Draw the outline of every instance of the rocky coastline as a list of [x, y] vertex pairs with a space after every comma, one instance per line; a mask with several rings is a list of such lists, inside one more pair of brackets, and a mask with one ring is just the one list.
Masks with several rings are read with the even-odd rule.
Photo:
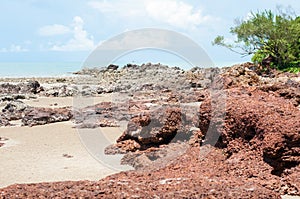
[[[118, 173], [97, 181], [75, 181], [29, 184], [18, 184], [0, 189], [0, 198], [77, 197], [112, 198], [280, 198], [284, 195], [300, 196], [300, 74], [283, 73], [276, 71], [263, 72], [258, 70], [254, 64], [246, 63], [224, 68], [202, 68], [196, 67], [186, 71], [176, 67], [148, 63], [140, 66], [129, 64], [121, 68], [114, 65], [99, 69], [84, 69], [75, 73], [74, 77], [60, 78], [0, 79], [0, 127], [9, 127], [18, 124], [24, 126], [34, 126], [65, 121], [72, 121], [74, 128], [89, 129], [104, 127], [117, 127], [126, 122], [125, 130], [115, 143], [105, 148], [106, 155], [124, 154], [120, 163], [132, 166], [135, 170]], [[73, 97], [73, 107], [36, 107], [28, 105], [27, 102], [41, 97], [54, 98], [63, 97]], [[82, 99], [102, 96], [108, 94], [112, 95], [110, 101], [85, 105], [80, 104]], [[0, 147], [5, 145], [4, 138], [0, 138]]]

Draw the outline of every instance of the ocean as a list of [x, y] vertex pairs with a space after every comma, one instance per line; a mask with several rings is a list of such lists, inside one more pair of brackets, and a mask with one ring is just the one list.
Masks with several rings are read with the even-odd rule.
[[[83, 64], [80, 62], [2, 62], [0, 65], [0, 77], [59, 77], [72, 76], [72, 73], [80, 70], [83, 68]], [[183, 62], [179, 63], [172, 63], [161, 63], [166, 64], [170, 66], [177, 66], [181, 67], [185, 69], [189, 69], [193, 66]], [[216, 66], [214, 67], [230, 66], [238, 62], [225, 62], [221, 63], [213, 64]], [[115, 63], [113, 64], [119, 64], [120, 68], [128, 63]], [[142, 63], [134, 63], [137, 64], [143, 64]]]
[[82, 63], [78, 62], [42, 62], [44, 63], [38, 62], [5, 62], [7, 63], [2, 62], [1, 64], [0, 62], [0, 77], [56, 77], [71, 76], [72, 72], [76, 72], [82, 68]]

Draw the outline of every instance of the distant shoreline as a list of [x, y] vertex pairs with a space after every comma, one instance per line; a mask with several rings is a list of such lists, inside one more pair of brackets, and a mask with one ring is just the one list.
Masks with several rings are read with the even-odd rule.
[[[19, 62], [21, 63], [13, 62], [0, 62], [0, 79], [6, 79], [29, 78], [62, 78], [75, 77], [74, 73], [83, 69], [84, 68], [82, 62], [44, 62], [46, 63], [40, 62]], [[225, 62], [215, 63], [213, 67], [217, 67], [220, 68], [242, 63], [243, 62], [227, 61]], [[192, 68], [191, 66], [187, 68], [182, 66], [182, 64], [174, 63], [161, 63], [162, 65], [166, 65], [170, 67], [179, 67], [185, 70]], [[112, 63], [119, 66], [120, 68], [128, 64], [142, 65], [143, 63], [133, 63]], [[89, 68], [102, 68], [100, 67], [86, 67]], [[154, 62], [153, 62], [153, 64], [159, 64]], [[203, 67], [202, 65], [198, 67]], [[204, 67], [207, 68], [209, 67]]]

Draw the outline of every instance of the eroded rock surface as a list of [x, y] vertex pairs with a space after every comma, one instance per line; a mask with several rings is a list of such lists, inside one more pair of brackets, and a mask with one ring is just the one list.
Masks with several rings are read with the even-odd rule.
[[6, 94], [4, 95], [11, 94], [36, 94], [42, 91], [43, 91], [43, 86], [42, 88], [38, 81], [32, 80], [30, 80], [26, 83], [22, 83], [16, 84], [6, 83], [0, 84], [0, 94]]
[[[112, 66], [102, 71], [96, 70], [83, 72], [90, 73], [88, 77], [93, 83], [99, 78], [104, 81], [96, 86], [84, 86], [80, 92], [73, 92], [86, 96], [115, 92], [129, 94], [130, 100], [120, 100], [121, 96], [113, 102], [106, 102], [74, 111], [75, 121], [80, 128], [93, 128], [118, 124], [120, 120], [129, 121], [127, 129], [114, 145], [107, 147], [105, 152], [109, 154], [125, 154], [121, 164], [128, 164], [136, 168], [136, 171], [129, 171], [110, 176], [97, 182], [84, 181], [71, 182], [44, 183], [25, 185], [13, 185], [0, 190], [0, 198], [47, 197], [140, 198], [280, 198], [280, 194], [300, 195], [300, 153], [299, 77], [290, 74], [272, 73], [264, 75], [254, 70], [255, 66], [251, 62], [226, 69], [205, 69], [195, 68], [187, 72], [181, 70], [160, 65], [128, 65], [122, 69]], [[37, 109], [27, 108], [28, 125], [51, 121], [55, 118], [70, 118], [68, 110]], [[211, 86], [216, 89], [213, 93], [205, 89]], [[63, 87], [61, 95], [68, 93]], [[218, 77], [219, 72], [224, 73]]]
[[48, 108], [28, 108], [24, 113], [24, 117], [22, 117], [22, 121], [24, 125], [30, 126], [41, 125], [57, 122], [67, 121], [71, 119], [73, 116], [71, 111], [67, 108], [58, 108], [54, 109]]
[[[110, 176], [97, 182], [84, 181], [76, 182], [66, 182], [46, 183], [23, 185], [13, 185], [4, 189], [0, 189], [0, 197], [28, 197], [32, 198], [43, 197], [81, 197], [104, 198], [202, 198], [251, 198], [280, 199], [279, 193], [263, 186], [257, 182], [257, 178], [262, 179], [259, 169], [253, 170], [253, 176], [259, 176], [250, 178], [236, 171], [244, 171], [246, 164], [235, 164], [227, 161], [221, 150], [205, 148], [199, 150], [199, 148], [192, 148], [170, 165], [164, 168], [158, 170], [146, 171], [136, 171], [122, 172], [118, 174]], [[201, 158], [200, 150], [212, 150], [206, 158]], [[259, 168], [265, 168], [264, 172], [268, 171], [268, 165], [266, 164]], [[252, 160], [252, 166], [258, 165], [256, 160]], [[272, 179], [273, 183], [279, 179]]]
[[219, 113], [211, 114], [211, 104], [210, 100], [204, 101], [200, 109], [200, 122], [199, 126], [202, 132], [206, 132], [211, 125], [220, 135], [217, 145], [222, 148], [225, 148], [229, 156], [235, 153], [243, 153], [243, 149], [249, 148], [256, 151], [263, 157], [265, 161], [271, 165], [274, 169], [275, 174], [280, 175], [286, 169], [299, 165], [300, 161], [300, 112], [290, 101], [265, 92], [260, 91], [259, 89], [251, 90], [251, 88], [241, 88], [237, 89], [231, 89], [227, 90], [226, 115], [224, 119], [224, 123], [220, 123]]
[[180, 108], [162, 108], [151, 113], [146, 114], [142, 114], [134, 117], [130, 120], [128, 124], [127, 129], [121, 137], [116, 141], [119, 142], [129, 140], [134, 140], [140, 144], [144, 148], [148, 148], [151, 146], [157, 146], [161, 144], [167, 144], [176, 136], [177, 132], [181, 126], [182, 116]]
[[23, 113], [29, 106], [24, 103], [24, 102], [17, 100], [10, 102], [6, 104], [4, 108], [2, 109], [2, 113], [5, 115], [8, 120], [18, 120], [22, 118], [23, 114]]

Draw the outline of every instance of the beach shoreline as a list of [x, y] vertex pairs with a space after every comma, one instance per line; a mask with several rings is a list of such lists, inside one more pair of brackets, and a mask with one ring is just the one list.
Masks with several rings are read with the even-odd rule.
[[[254, 129], [273, 133], [267, 125], [254, 122], [247, 124], [253, 118], [258, 118], [262, 122], [267, 122], [269, 118], [262, 119], [264, 115], [261, 111], [274, 109], [283, 116], [293, 120], [300, 115], [294, 114], [300, 110], [298, 87], [300, 80], [299, 75], [274, 72], [274, 77], [260, 75], [254, 71], [251, 62], [224, 68], [194, 68], [189, 71], [157, 64], [138, 66], [129, 66], [121, 69], [109, 68], [99, 71], [83, 71], [84, 74], [63, 78], [50, 77], [20, 78], [0, 78], [0, 106], [2, 110], [0, 121], [0, 143], [4, 144], [0, 149], [0, 189], [0, 196], [15, 190], [15, 186], [20, 187], [20, 193], [27, 189], [28, 182], [33, 189], [32, 194], [43, 192], [43, 186], [50, 187], [57, 186], [62, 193], [68, 193], [64, 186], [78, 187], [102, 187], [100, 193], [105, 195], [115, 189], [116, 196], [124, 191], [131, 194], [131, 186], [145, 189], [141, 185], [147, 183], [154, 188], [159, 186], [158, 194], [168, 194], [163, 189], [167, 186], [175, 190], [180, 189], [181, 183], [189, 187], [188, 194], [193, 194], [197, 190], [205, 191], [205, 187], [200, 187], [185, 180], [189, 178], [200, 183], [208, 183], [211, 189], [225, 197], [226, 193], [218, 183], [225, 179], [225, 186], [239, 196], [250, 196], [257, 197], [261, 194], [276, 196], [297, 193], [297, 174], [299, 166], [292, 169], [283, 167], [286, 176], [279, 176], [272, 173], [274, 169], [280, 169], [261, 158], [265, 152], [257, 131], [250, 131]], [[198, 150], [207, 150], [202, 147], [204, 132], [209, 120], [209, 108], [208, 103], [211, 94], [222, 96], [225, 92], [227, 102], [235, 111], [224, 109], [231, 118], [222, 118], [227, 126], [227, 131], [220, 131], [224, 142], [209, 149], [213, 156], [202, 159], [197, 158]], [[223, 85], [215, 94], [210, 91], [214, 78], [221, 78]], [[240, 127], [244, 127], [246, 133], [236, 137], [226, 132], [239, 132]], [[273, 137], [269, 142], [282, 143], [279, 135], [275, 134], [266, 138]], [[283, 149], [289, 154], [292, 160], [296, 154], [289, 146]], [[234, 188], [244, 181], [245, 187], [240, 189], [241, 193], [235, 193]], [[298, 125], [297, 121], [291, 124], [285, 121], [276, 121], [282, 125]], [[258, 146], [257, 152], [247, 144], [249, 142]], [[290, 136], [286, 130], [278, 127], [286, 137]], [[279, 165], [288, 166], [283, 157]], [[274, 157], [268, 152], [273, 150], [275, 143], [267, 153], [269, 158]], [[244, 115], [250, 118], [239, 124]], [[239, 173], [241, 182], [236, 180], [235, 173]], [[91, 188], [92, 192], [86, 192], [89, 196], [98, 190]], [[120, 159], [113, 158], [113, 154], [122, 155]], [[281, 185], [282, 180], [294, 185]], [[213, 168], [215, 171], [203, 170], [203, 163], [205, 168]], [[218, 170], [220, 178], [213, 176]], [[111, 161], [101, 159], [105, 157], [112, 158]], [[277, 127], [270, 119], [268, 123]], [[125, 183], [128, 189], [119, 185]], [[151, 121], [155, 121], [155, 125], [150, 125]], [[198, 178], [201, 172], [204, 178]], [[227, 175], [230, 170], [233, 176]], [[254, 165], [256, 169], [247, 166]], [[113, 187], [107, 187], [110, 182]], [[257, 106], [263, 107], [258, 111]], [[281, 106], [284, 102], [288, 106]], [[261, 169], [265, 172], [257, 173]], [[120, 167], [121, 163], [127, 166]], [[228, 146], [225, 142], [231, 142]], [[236, 106], [245, 107], [241, 109]]]

